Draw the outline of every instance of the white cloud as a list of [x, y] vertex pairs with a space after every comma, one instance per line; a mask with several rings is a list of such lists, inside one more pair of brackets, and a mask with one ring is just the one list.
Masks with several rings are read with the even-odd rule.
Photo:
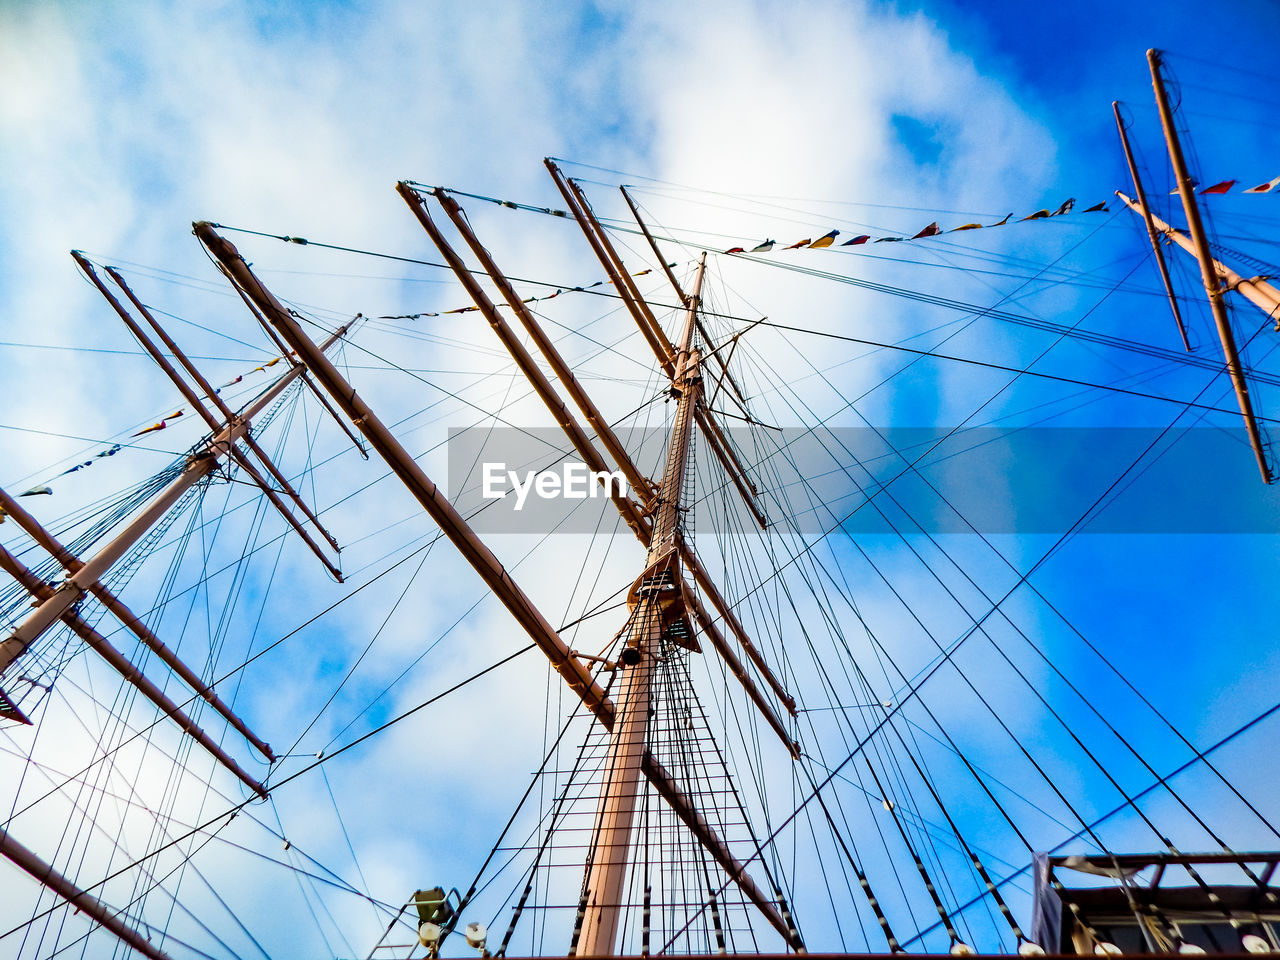
[[[870, 223], [896, 232], [921, 227], [935, 213], [864, 204], [1002, 212], [1055, 187], [1058, 150], [1044, 122], [949, 41], [943, 25], [884, 7], [838, 4], [395, 4], [255, 13], [244, 5], [174, 5], [159, 12], [69, 4], [0, 12], [0, 340], [133, 349], [97, 296], [76, 278], [64, 250], [79, 247], [153, 268], [132, 274], [144, 298], [263, 352], [178, 322], [171, 329], [216, 379], [244, 372], [243, 357], [268, 355], [264, 340], [188, 235], [194, 218], [427, 258], [436, 258], [392, 186], [399, 177], [561, 207], [540, 162], [547, 153], [653, 176], [636, 191], [657, 222], [729, 237], [801, 236]], [[328, 764], [341, 812], [375, 896], [398, 903], [417, 886], [464, 884], [526, 784], [542, 750], [544, 698], [565, 702], [536, 652]], [[238, 705], [274, 742], [298, 736], [384, 617], [388, 621], [368, 660], [303, 741], [299, 753], [325, 744], [481, 595], [478, 580], [446, 541], [438, 544], [392, 614], [414, 560], [247, 670]], [[3, 423], [103, 438], [172, 407], [174, 394], [140, 359], [4, 348]], [[338, 314], [415, 312], [463, 305], [459, 287], [435, 271], [229, 234], [281, 294]], [[389, 423], [443, 397], [474, 377], [423, 375], [429, 384], [365, 368], [389, 358], [411, 369], [493, 371], [504, 367], [490, 331], [472, 314], [402, 324], [419, 340], [369, 326], [344, 354], [357, 384]], [[234, 605], [203, 610], [198, 592], [168, 607], [160, 624], [201, 662], [222, 617], [236, 627], [222, 669], [245, 642], [241, 629], [263, 612], [256, 650], [342, 595], [292, 540], [276, 575], [286, 587], [263, 604], [260, 566]], [[875, 296], [717, 263], [717, 304], [862, 332], [914, 329], [914, 315]], [[527, 642], [492, 598], [338, 742], [425, 700]], [[304, 956], [323, 949], [304, 905], [281, 870], [214, 845], [200, 864], [217, 882], [232, 889], [274, 956]], [[498, 261], [511, 275], [589, 283], [599, 273], [571, 225], [462, 201]], [[582, 540], [566, 538], [522, 562], [533, 542], [502, 537], [494, 547], [552, 621], [575, 618], [634, 574], [639, 551], [621, 539], [596, 584], [576, 585]], [[382, 554], [432, 529], [396, 482], [385, 480], [324, 518], [343, 542], [346, 569], [381, 564]], [[313, 773], [280, 790], [281, 817], [291, 840], [345, 876], [355, 878], [322, 781]], [[38, 503], [43, 518], [158, 465], [132, 453], [59, 483], [58, 498]], [[85, 443], [6, 433], [1, 437], [5, 484], [85, 448]], [[610, 342], [628, 331], [611, 303], [566, 297], [547, 309], [554, 320]], [[635, 363], [609, 354], [591, 360], [600, 405], [615, 416], [635, 405]], [[446, 428], [480, 419], [475, 410], [450, 400], [404, 431], [414, 453], [439, 444]], [[383, 472], [346, 452], [317, 483], [315, 502], [329, 504]], [[175, 582], [182, 589], [203, 569], [231, 561], [250, 530], [247, 510], [226, 522], [230, 553], [204, 556], [196, 538]], [[363, 951], [379, 931], [369, 911], [350, 899], [325, 895], [353, 943]], [[743, 348], [757, 371], [816, 387], [800, 356]], [[945, 377], [912, 394], [923, 417], [962, 403], [964, 382]], [[860, 612], [884, 637], [902, 616], [883, 593], [861, 600]], [[813, 254], [821, 268], [879, 271], [891, 283], [904, 269], [893, 263]], [[935, 652], [918, 631], [893, 639], [910, 673]], [[894, 117], [907, 117], [941, 149], [936, 158], [914, 156]], [[601, 648], [622, 622], [617, 611], [588, 623], [578, 642]], [[506, 396], [506, 380], [468, 387], [464, 395], [493, 410]], [[150, 437], [177, 453], [197, 435], [188, 425]], [[326, 422], [311, 454], [323, 459], [346, 444]], [[521, 424], [547, 422], [530, 400], [502, 411]], [[931, 612], [939, 635], [964, 619], [939, 603]], [[813, 390], [818, 416], [844, 403], [834, 389]], [[276, 841], [244, 827], [240, 841], [280, 856]], [[875, 557], [916, 584], [924, 575], [909, 561]], [[155, 596], [159, 575], [140, 574], [130, 598]], [[897, 361], [874, 358], [857, 372], [870, 383]], [[574, 336], [562, 340], [567, 356], [593, 354], [599, 348]], [[874, 577], [851, 555], [839, 564], [861, 585]], [[301, 471], [308, 451], [292, 444], [282, 462]], [[615, 213], [613, 194], [592, 186], [601, 212]], [[877, 394], [867, 409], [893, 412], [891, 390]], [[444, 480], [441, 451], [423, 458], [431, 475]], [[721, 194], [687, 194], [669, 185], [686, 183]], [[821, 356], [821, 367], [848, 360], [851, 352]], [[73, 770], [75, 753], [44, 758]], [[6, 907], [1, 920], [23, 921], [22, 907]], [[391, 534], [360, 538], [405, 516]]]

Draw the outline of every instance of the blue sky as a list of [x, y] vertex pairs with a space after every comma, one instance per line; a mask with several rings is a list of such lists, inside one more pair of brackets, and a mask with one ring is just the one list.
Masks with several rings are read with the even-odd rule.
[[[188, 234], [195, 218], [433, 260], [433, 251], [392, 189], [401, 177], [539, 205], [560, 205], [540, 161], [568, 157], [605, 215], [621, 215], [613, 186], [630, 182], [653, 220], [692, 240], [672, 253], [687, 271], [696, 230], [726, 246], [840, 230], [897, 233], [1055, 206], [1070, 195], [1092, 204], [1127, 186], [1109, 101], [1126, 102], [1142, 157], [1155, 168], [1161, 154], [1144, 54], [1150, 45], [1169, 49], [1203, 177], [1259, 182], [1280, 174], [1271, 67], [1280, 12], [1270, 3], [838, 3], [242, 4], [0, 3], [0, 324], [0, 484], [15, 493], [120, 440], [132, 446], [30, 502], [47, 524], [161, 469], [199, 438], [190, 421], [132, 441], [128, 435], [175, 409], [175, 395], [73, 269], [67, 249], [119, 264], [219, 384], [274, 355]], [[1008, 611], [1164, 770], [1186, 755], [1078, 643], [1073, 626], [1097, 643], [1201, 746], [1272, 705], [1275, 527], [1256, 535], [1076, 536], [1044, 563], [1033, 582], [1070, 622], [1022, 590]], [[250, 808], [271, 830], [239, 821], [231, 838], [278, 860], [306, 852], [381, 900], [398, 903], [417, 886], [466, 884], [515, 804], [550, 732], [567, 709], [551, 675], [530, 655], [413, 722], [407, 721], [282, 789], [275, 808]], [[245, 672], [237, 703], [278, 747], [302, 738], [285, 774], [519, 648], [523, 638], [445, 542], [342, 604]], [[1084, 327], [1170, 349], [1177, 346], [1140, 231], [1123, 216], [1083, 215], [918, 243], [811, 254], [792, 263]], [[211, 669], [227, 668], [343, 596], [293, 539], [262, 550], [238, 592], [229, 574], [183, 594], [202, 573], [281, 533], [274, 516], [252, 524], [245, 506], [221, 530], [229, 544], [168, 544], [158, 568], [129, 583], [129, 600], [145, 610], [166, 590], [181, 594], [155, 620]], [[490, 332], [466, 316], [370, 327], [344, 354], [354, 381], [439, 480], [446, 428], [482, 422], [476, 406], [529, 426], [549, 422], [534, 402], [512, 400]], [[883, 696], [899, 692], [885, 650], [914, 675], [937, 651], [878, 579], [881, 572], [911, 597], [937, 639], [955, 641], [969, 621], [943, 584], [975, 611], [1017, 580], [996, 553], [969, 537], [913, 538], [928, 568], [888, 535], [834, 541], [824, 561], [851, 584], [857, 609], [840, 607], [840, 625]], [[355, 587], [434, 534], [406, 494], [363, 462], [311, 404], [267, 432], [291, 472], [336, 456], [305, 493], [323, 506], [373, 484], [329, 514]], [[714, 303], [728, 312], [876, 340], [936, 344], [965, 314], [714, 256]], [[364, 954], [386, 920], [345, 894], [318, 893], [279, 868], [217, 843], [196, 858], [273, 957]], [[325, 318], [438, 311], [467, 302], [457, 285], [431, 270], [228, 233], [276, 289]], [[742, 350], [741, 368], [770, 416], [864, 426], [844, 405], [906, 361], [859, 345], [768, 333]], [[644, 398], [640, 342], [595, 298], [562, 298], [545, 310], [605, 408], [619, 415]], [[584, 544], [508, 537], [494, 546], [555, 623], [570, 621], [635, 575], [637, 548], [618, 537], [595, 585], [574, 582]], [[598, 268], [571, 224], [463, 200], [478, 232], [510, 274], [573, 284], [597, 279]], [[918, 365], [855, 406], [875, 426], [953, 426], [1002, 385], [999, 375], [935, 361]], [[978, 422], [1161, 427], [1170, 421], [1167, 403], [1114, 397], [1077, 408], [1065, 386], [1021, 379]], [[1093, 813], [1115, 798], [978, 637], [961, 654]], [[1135, 389], [1188, 398], [1210, 376], [1064, 340], [1035, 369], [1096, 382], [1145, 371]], [[1027, 772], [955, 678], [943, 674], [929, 696], [981, 766], [1013, 781]], [[81, 656], [45, 717], [67, 747], [36, 754], [51, 770], [72, 771], [94, 745], [71, 717], [115, 688]], [[992, 631], [1136, 789], [1150, 780], [1004, 621]], [[1015, 367], [1031, 361], [1053, 336], [985, 321], [938, 349]], [[1275, 260], [1266, 232], [1280, 197], [1235, 195], [1210, 208], [1223, 243]], [[820, 613], [804, 603], [778, 636], [760, 610], [750, 618], [776, 656], [793, 649], [793, 680], [813, 680], [822, 649], [800, 639]], [[956, 790], [956, 811], [997, 863], [1024, 856], [971, 784]], [[1236, 846], [1275, 846], [1209, 779], [1191, 775], [1187, 793], [1215, 811]], [[895, 889], [883, 810], [873, 803], [853, 829], [878, 890]], [[64, 797], [15, 818], [14, 834], [51, 855], [72, 801]], [[1211, 469], [1145, 471], [1138, 495], [1178, 483], [1191, 510], [1212, 499]], [[1264, 729], [1221, 755], [1224, 769], [1261, 795], [1269, 780], [1249, 763], [1266, 742]], [[1023, 573], [1043, 556], [1054, 537], [1002, 536], [995, 544]], [[841, 942], [821, 907], [796, 907], [819, 946], [863, 948], [857, 936]], [[882, 895], [902, 933], [930, 908], [920, 892]], [[32, 915], [36, 890], [3, 868], [20, 897], [0, 913], [0, 934]], [[572, 642], [599, 649], [618, 626], [616, 616], [574, 629]], [[1045, 497], [1087, 475], [1063, 461], [1045, 469]], [[239, 485], [216, 486], [200, 519], [248, 499]], [[1082, 282], [1044, 289], [1024, 278], [1051, 263]], [[138, 781], [163, 796], [163, 764], [139, 752]], [[1214, 355], [1211, 321], [1187, 304], [1200, 355]], [[1150, 845], [1131, 818], [1110, 822], [1119, 848]], [[963, 772], [942, 748], [927, 749], [940, 778], [958, 785]], [[1163, 800], [1152, 806], [1196, 846], [1205, 839]], [[173, 927], [217, 956], [230, 954], [178, 914]], [[179, 821], [221, 801], [192, 793], [176, 802]], [[131, 855], [153, 842], [146, 819], [128, 819]], [[100, 836], [81, 876], [103, 876], [110, 848]], [[826, 754], [838, 760], [844, 729], [820, 720]], [[725, 696], [714, 670], [695, 667], [707, 701]], [[1030, 813], [1047, 847], [1070, 832]], [[780, 757], [765, 757], [788, 797], [791, 777]], [[723, 576], [739, 590], [746, 569], [731, 555]], [[331, 709], [326, 696], [358, 659], [360, 664]], [[1254, 471], [1247, 450], [1214, 470]], [[623, 344], [619, 358], [571, 331]], [[12, 734], [5, 764], [34, 748]], [[30, 546], [6, 523], [0, 539], [14, 550]], [[1238, 442], [1238, 417], [1209, 418]], [[1275, 413], [1274, 388], [1257, 390], [1260, 410]], [[499, 895], [478, 917], [508, 918]], [[1179, 288], [1190, 298], [1197, 278], [1182, 265]], [[697, 527], [713, 549], [711, 505]], [[145, 908], [152, 923], [168, 909], [158, 895]], [[1267, 370], [1265, 332], [1250, 355]], [[974, 572], [965, 584], [943, 550]], [[127, 902], [130, 880], [103, 894]], [[183, 892], [210, 909], [191, 877]], [[1230, 407], [1222, 382], [1205, 396]], [[388, 358], [421, 374], [389, 373]], [[31, 938], [19, 955], [45, 956]], [[98, 933], [88, 956], [110, 949]]]

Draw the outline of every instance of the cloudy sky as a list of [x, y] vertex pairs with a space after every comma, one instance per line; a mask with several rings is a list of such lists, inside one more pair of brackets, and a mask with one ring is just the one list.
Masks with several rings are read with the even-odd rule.
[[[1091, 205], [1128, 186], [1109, 104], [1124, 101], [1163, 209], [1167, 187], [1144, 50], [1167, 48], [1202, 176], [1249, 185], [1280, 175], [1271, 59], [1280, 13], [1268, 2], [1062, 3], [400, 3], [0, 3], [0, 485], [20, 493], [120, 441], [124, 450], [25, 502], [45, 524], [68, 529], [79, 510], [164, 468], [199, 438], [192, 420], [133, 439], [182, 402], [72, 265], [69, 249], [121, 268], [216, 384], [246, 373], [275, 353], [189, 233], [193, 219], [432, 261], [437, 255], [392, 188], [402, 178], [540, 206], [561, 206], [541, 159], [563, 157], [608, 217], [624, 215], [613, 187], [628, 182], [656, 224], [686, 242], [669, 247], [685, 276], [699, 249], [842, 232], [895, 235], [1053, 208], [1070, 196]], [[335, 587], [274, 516], [233, 514], [229, 548], [205, 542], [222, 510], [248, 501], [239, 485], [221, 484], [176, 522], [157, 570], [139, 572], [126, 596], [142, 611], [175, 596], [152, 619], [218, 675], [281, 637], [292, 637], [244, 673], [236, 704], [279, 750], [294, 745], [283, 776], [521, 648], [524, 639], [446, 542], [415, 555], [435, 530], [377, 464], [361, 461], [310, 400], [267, 433], [291, 475], [336, 457], [305, 489], [341, 542], [350, 587]], [[293, 782], [204, 848], [179, 883], [195, 917], [153, 893], [143, 915], [212, 955], [365, 955], [388, 919], [330, 880], [398, 905], [418, 886], [467, 886], [570, 708], [535, 653]], [[1262, 677], [1280, 661], [1273, 635], [1275, 536], [1079, 536], [1045, 566], [1037, 583], [1204, 747], [1273, 705]], [[1177, 346], [1141, 233], [1116, 213], [1010, 227], [959, 246], [813, 254], [816, 269], [1086, 327], [1171, 350]], [[166, 787], [164, 753], [180, 747], [161, 727], [152, 753], [134, 745], [110, 777], [81, 776], [49, 801], [33, 801], [92, 761], [119, 684], [79, 658], [42, 706], [41, 741], [5, 731], [6, 772], [31, 755], [43, 765], [6, 796], [15, 835], [88, 885], [123, 865], [106, 836], [66, 838], [64, 827], [106, 804], [132, 858], [165, 842], [148, 808], [164, 800], [173, 836], [242, 800], [235, 781], [216, 779], [220, 795]], [[511, 378], [487, 328], [469, 315], [371, 324], [343, 356], [353, 380], [441, 481], [448, 427], [549, 421]], [[321, 321], [444, 311], [467, 301], [442, 270], [227, 232], [272, 287]], [[957, 317], [866, 290], [713, 256], [714, 302], [727, 313], [889, 341], [921, 334]], [[767, 332], [740, 359], [769, 413], [791, 426], [826, 418], [857, 427], [846, 402], [902, 366], [903, 357]], [[936, 653], [874, 577], [919, 589], [924, 622], [954, 640], [964, 624], [891, 537], [870, 536], [824, 554], [855, 586], [860, 620], [896, 650], [910, 676]], [[599, 581], [569, 583], [584, 565], [582, 541], [506, 537], [493, 546], [556, 624], [574, 620], [632, 578], [641, 554], [624, 538], [597, 557]], [[618, 417], [653, 393], [637, 339], [599, 298], [567, 297], [545, 315], [607, 410]], [[571, 224], [461, 198], [478, 231], [510, 274], [570, 287], [599, 279], [599, 268]], [[921, 367], [856, 408], [876, 426], [954, 426], [1002, 382], [943, 364]], [[47, 956], [85, 931], [61, 912], [25, 925], [53, 902], [7, 865], [0, 931], [23, 957]], [[1059, 392], [1007, 396], [980, 421], [1032, 423], [1041, 403], [1074, 426], [1165, 427], [1169, 405], [1132, 399], [1073, 409]], [[1209, 511], [1219, 479], [1255, 480], [1236, 417], [1209, 415], [1230, 438], [1224, 460], [1143, 472], [1152, 488], [1176, 487], [1188, 512]], [[1273, 261], [1277, 195], [1223, 198], [1213, 212], [1222, 243]], [[1045, 605], [1022, 597], [1010, 604], [1073, 678], [1090, 682], [1098, 665]], [[1021, 367], [1050, 343], [990, 322], [949, 341], [947, 351]], [[1135, 375], [1134, 356], [1065, 343], [1039, 368], [1093, 382]], [[1186, 756], [1122, 691], [1095, 681], [1162, 771]], [[968, 786], [956, 805], [1006, 874], [1026, 861]], [[1159, 369], [1129, 383], [1133, 389], [1189, 399], [1208, 383], [1204, 370]], [[1196, 781], [1244, 848], [1275, 843], [1210, 783]], [[1010, 570], [969, 542], [952, 544], [993, 598], [1014, 587]], [[1049, 753], [1065, 743], [1025, 697], [1007, 707]], [[1235, 488], [1261, 533], [1275, 533], [1275, 501], [1244, 481]], [[1000, 542], [1024, 573], [1057, 538], [1025, 535]], [[1116, 802], [1070, 765], [1060, 772], [1095, 816]], [[192, 586], [250, 544], [267, 544], [243, 574]], [[861, 949], [865, 943], [813, 912], [815, 943]], [[1039, 478], [1051, 494], [1080, 491], [1067, 458]], [[1187, 306], [1194, 342], [1210, 358], [1216, 337], [1206, 313]], [[1001, 771], [1008, 742], [975, 734], [974, 755]], [[148, 882], [131, 871], [101, 894], [126, 903]], [[904, 933], [918, 929], [920, 895], [891, 906]], [[308, 619], [398, 561], [406, 561], [312, 626]], [[1023, 282], [1047, 265], [1079, 282], [1063, 289]], [[7, 523], [0, 540], [33, 563], [39, 554]], [[616, 612], [597, 632], [572, 634], [598, 650], [619, 626]], [[1054, 698], [1070, 692], [1025, 658], [1021, 663]], [[866, 856], [887, 888], [895, 875], [869, 838]], [[1233, 398], [1220, 377], [1201, 402], [1230, 409]], [[946, 688], [941, 710], [957, 723], [971, 716]], [[1117, 753], [1133, 791], [1151, 777]], [[209, 890], [228, 898], [245, 927], [234, 927]], [[109, 956], [110, 937], [96, 933], [85, 956]], [[198, 779], [212, 768], [200, 751], [184, 753]], [[1072, 832], [1045, 819], [1043, 847]], [[1247, 355], [1266, 370], [1265, 332]], [[1257, 389], [1261, 412], [1275, 412], [1274, 390]], [[482, 917], [496, 919], [514, 874]], [[1153, 841], [1121, 833], [1118, 846], [1142, 849]], [[1233, 774], [1248, 771], [1244, 749], [1229, 757]], [[1182, 265], [1177, 280], [1190, 296], [1195, 275]], [[155, 720], [134, 703], [135, 726]]]

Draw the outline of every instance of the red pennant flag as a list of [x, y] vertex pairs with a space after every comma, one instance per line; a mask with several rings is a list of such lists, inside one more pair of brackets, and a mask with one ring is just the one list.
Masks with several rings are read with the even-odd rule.
[[724, 251], [725, 254], [731, 254], [744, 253], [745, 249], [741, 246], [737, 246]]
[[1270, 192], [1280, 186], [1280, 176], [1272, 180], [1247, 189], [1242, 192], [1246, 193], [1265, 193]]
[[918, 239], [937, 235], [942, 232], [939, 228], [938, 223], [934, 221], [914, 235], [911, 239]]
[[812, 241], [810, 237], [806, 239], [793, 244], [785, 248], [786, 250], [796, 249], [808, 246]]
[[1226, 180], [1205, 188], [1199, 191], [1200, 195], [1221, 194], [1225, 194], [1229, 192], [1236, 183], [1236, 180]]
[[866, 244], [870, 239], [870, 235], [859, 235], [841, 244], [841, 246], [857, 245]]

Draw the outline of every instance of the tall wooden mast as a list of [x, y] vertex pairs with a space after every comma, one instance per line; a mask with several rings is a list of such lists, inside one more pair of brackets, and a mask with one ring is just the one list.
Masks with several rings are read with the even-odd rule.
[[1178, 332], [1186, 350], [1190, 352], [1191, 348], [1174, 291], [1172, 282], [1142, 184], [1136, 160], [1132, 151], [1121, 115], [1118, 102], [1112, 101], [1112, 108], [1125, 158], [1134, 186], [1135, 194], [1141, 207], [1145, 224], [1161, 278], [1167, 295]]
[[646, 751], [655, 660], [668, 609], [680, 602], [677, 538], [693, 419], [701, 385], [700, 356], [692, 344], [705, 267], [705, 253], [686, 304], [686, 316], [676, 358], [672, 392], [678, 399], [644, 572], [632, 587], [628, 600], [630, 614], [621, 661], [625, 666], [604, 768], [604, 783], [583, 884], [583, 897], [586, 907], [573, 952], [590, 958], [615, 954], [627, 875], [634, 817], [644, 775], [642, 768]]
[[[1262, 276], [1248, 277], [1243, 276], [1215, 257], [1212, 262], [1225, 291], [1235, 291], [1248, 300], [1272, 320], [1280, 324], [1280, 290]], [[1195, 246], [1187, 235], [1171, 226], [1156, 215], [1152, 214], [1140, 203], [1117, 191], [1116, 196], [1131, 210], [1150, 219], [1155, 230], [1190, 255], [1196, 256]]]
[[1201, 269], [1202, 277], [1224, 353], [1227, 369], [1233, 385], [1248, 437], [1264, 482], [1269, 484], [1272, 479], [1234, 337], [1227, 315], [1220, 278], [1215, 267], [1195, 197], [1195, 185], [1189, 174], [1175, 126], [1171, 107], [1161, 74], [1160, 51], [1151, 48], [1147, 53], [1154, 91], [1171, 162], [1188, 223], [1188, 229]]
[[[139, 512], [125, 528], [82, 564], [45, 600], [40, 603], [0, 644], [0, 673], [89, 592], [99, 593], [99, 581], [181, 498], [187, 491], [213, 472], [220, 462], [249, 431], [253, 418], [273, 402], [302, 372], [302, 367], [294, 367], [219, 431], [213, 434], [188, 460], [183, 471]], [[321, 349], [325, 349], [341, 338], [348, 328], [345, 324], [329, 338]]]
[[[344, 377], [305, 334], [290, 313], [258, 279], [236, 249], [207, 223], [196, 223], [194, 231], [256, 311], [277, 332], [381, 456], [544, 653], [573, 690], [607, 730], [615, 730], [619, 716], [614, 702], [463, 518]], [[672, 442], [672, 450], [680, 450], [679, 479], [669, 467], [657, 496], [671, 490], [675, 500], [655, 523], [655, 542], [666, 544], [656, 568], [649, 566], [632, 588], [630, 600], [633, 611], [640, 605], [640, 595], [649, 591], [651, 575], [667, 587], [647, 609], [655, 614], [656, 640], [667, 627], [688, 638], [692, 632], [686, 616], [693, 612], [731, 669], [793, 754], [799, 749], [745, 672], [694, 593], [680, 578], [680, 560], [687, 564], [755, 663], [760, 656], [678, 532], [679, 498], [687, 458], [692, 410], [700, 396], [697, 351], [680, 355], [673, 388], [679, 400], [680, 443]], [[756, 886], [749, 874], [660, 761], [645, 750], [641, 739], [641, 752], [629, 773], [643, 775], [741, 891], [789, 943], [800, 945], [799, 936], [775, 899]], [[692, 345], [692, 312], [686, 319], [685, 344]], [[629, 646], [621, 659], [632, 665], [637, 659], [636, 650]], [[780, 696], [791, 711], [795, 704], [783, 690]]]

